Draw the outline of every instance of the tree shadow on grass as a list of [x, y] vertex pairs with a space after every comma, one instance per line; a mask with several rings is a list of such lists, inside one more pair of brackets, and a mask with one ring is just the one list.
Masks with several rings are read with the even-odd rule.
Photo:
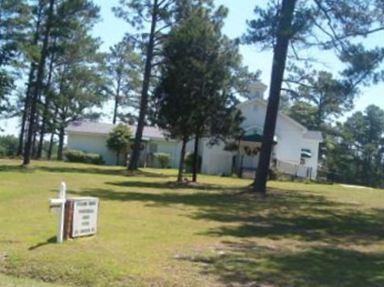
[[233, 192], [240, 191], [244, 190], [244, 187], [237, 186], [233, 186], [229, 187], [227, 186], [210, 184], [200, 183], [196, 184], [192, 183], [186, 183], [178, 184], [177, 182], [173, 181], [162, 182], [156, 181], [147, 182], [143, 181], [123, 181], [121, 182], [106, 182], [106, 184], [115, 186], [132, 188], [159, 189], [168, 189], [166, 190], [178, 189], [215, 191], [220, 191], [225, 192], [223, 191]]
[[202, 256], [194, 257], [191, 261], [202, 264], [204, 268], [203, 274], [213, 274], [227, 286], [265, 286], [284, 287], [288, 286], [303, 287], [316, 287], [320, 286], [335, 287], [345, 287], [370, 286], [374, 287], [384, 286], [384, 253], [365, 253], [354, 250], [324, 246], [307, 248], [299, 251], [286, 251], [276, 250], [250, 242], [232, 243], [226, 243], [231, 249], [224, 254], [207, 257]]
[[[164, 184], [139, 183], [127, 186], [128, 191], [116, 191], [112, 189], [91, 189], [75, 192], [75, 194], [97, 196], [103, 200], [134, 201], [144, 202], [147, 208], [158, 208], [182, 205], [195, 207], [194, 211], [189, 209], [185, 215], [195, 220], [219, 222], [214, 228], [203, 229], [198, 233], [205, 236], [221, 238], [233, 238], [233, 243], [223, 242], [224, 255], [188, 258], [183, 260], [203, 263], [202, 270], [217, 276], [227, 286], [303, 286], [329, 286], [333, 287], [376, 286], [384, 286], [384, 254], [372, 251], [371, 253], [361, 251], [373, 244], [381, 244], [384, 240], [384, 211], [380, 209], [363, 209], [358, 204], [334, 202], [320, 195], [303, 192], [273, 190], [265, 199], [246, 194], [239, 194], [236, 188], [231, 191], [227, 187], [225, 192], [219, 189], [206, 191], [172, 190], [163, 191]], [[260, 242], [268, 242], [272, 244], [285, 241], [298, 243], [296, 249], [284, 248], [271, 248], [267, 245], [260, 245]], [[162, 188], [149, 192], [145, 190], [141, 191], [144, 187], [153, 188]], [[129, 191], [129, 189], [137, 187], [139, 191]]]
[[[136, 192], [116, 191], [112, 189], [86, 189], [88, 190], [75, 191], [71, 191], [71, 194], [82, 196], [93, 196], [98, 197], [103, 200], [133, 201], [146, 202], [148, 207], [158, 207], [171, 206], [177, 204], [181, 204], [200, 207], [199, 208], [208, 207], [212, 205], [219, 206], [223, 208], [232, 206], [230, 205], [234, 202], [229, 200], [232, 196], [234, 200], [237, 195], [231, 194], [203, 192], [188, 192], [184, 193], [178, 192], [161, 192], [156, 191], [152, 193], [146, 192]], [[144, 187], [158, 186], [150, 183]]]
[[384, 210], [380, 209], [364, 210], [353, 204], [347, 204], [328, 201], [323, 197], [289, 192], [282, 196], [287, 200], [277, 199], [273, 202], [267, 201], [248, 206], [241, 209], [223, 210], [214, 207], [207, 209], [201, 210], [194, 215], [195, 218], [204, 220], [208, 219], [224, 223], [218, 227], [204, 232], [203, 234], [215, 236], [231, 236], [239, 238], [266, 238], [275, 240], [291, 238], [296, 240], [311, 241], [317, 241], [329, 243], [344, 243], [349, 242], [355, 244], [368, 245], [374, 242], [384, 240]]
[[0, 172], [25, 172], [23, 173], [29, 172], [33, 172], [33, 169], [27, 168], [21, 165], [0, 165]]
[[[369, 244], [375, 241], [384, 240], [384, 211], [379, 209], [366, 210], [358, 209], [355, 205], [329, 201], [323, 196], [307, 194], [296, 192], [284, 192], [276, 191], [270, 194], [269, 198], [263, 199], [237, 193], [238, 189], [234, 187], [231, 193], [229, 188], [224, 188], [226, 192], [218, 191], [186, 191], [148, 192], [116, 191], [112, 189], [91, 189], [79, 191], [71, 191], [72, 194], [83, 196], [94, 196], [105, 200], [134, 201], [145, 202], [147, 207], [169, 207], [176, 205], [196, 206], [196, 211], [185, 215], [197, 220], [221, 222], [219, 227], [202, 231], [201, 235], [214, 236], [230, 236], [240, 238], [266, 238], [275, 240], [291, 238], [296, 240], [313, 241], [318, 241], [330, 243], [342, 243], [346, 241], [357, 244]], [[140, 188], [144, 187], [163, 188], [163, 184], [151, 182], [131, 185]]]
[[120, 168], [110, 168], [103, 166], [99, 166], [90, 167], [90, 165], [84, 165], [84, 167], [75, 167], [70, 165], [66, 166], [49, 166], [51, 165], [43, 166], [37, 166], [25, 167], [21, 165], [0, 165], [0, 172], [18, 172], [31, 173], [38, 170], [46, 172], [55, 173], [68, 173], [91, 174], [107, 175], [128, 176], [146, 177], [157, 178], [169, 178], [174, 176], [153, 172], [143, 170], [139, 170], [132, 173], [128, 172], [124, 167]]
[[79, 167], [63, 166], [56, 167], [52, 166], [45, 166], [33, 167], [36, 169], [48, 172], [59, 173], [76, 173], [91, 174], [110, 175], [140, 177], [163, 178], [168, 178], [173, 176], [166, 175], [161, 173], [150, 172], [142, 170], [138, 170], [133, 173], [130, 172], [124, 168], [119, 169], [117, 168], [108, 168], [104, 166], [97, 167], [97, 166], [90, 168], [88, 164], [83, 168]]

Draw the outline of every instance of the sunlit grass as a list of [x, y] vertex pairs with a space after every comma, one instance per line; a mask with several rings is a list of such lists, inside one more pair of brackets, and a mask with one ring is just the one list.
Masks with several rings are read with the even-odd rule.
[[[384, 194], [382, 190], [348, 188], [337, 185], [273, 182], [269, 184], [270, 195], [265, 199], [243, 192], [252, 181], [234, 178], [210, 176], [199, 176], [199, 185], [182, 186], [174, 184], [176, 172], [172, 170], [144, 169], [130, 176], [123, 168], [52, 162], [36, 162], [28, 169], [20, 167], [18, 161], [0, 159], [0, 272], [8, 276], [0, 278], [0, 287], [15, 276], [62, 284], [85, 286], [240, 286], [248, 284], [263, 284], [267, 286], [384, 286], [384, 241]], [[56, 196], [58, 186], [61, 180], [66, 181], [70, 195], [77, 196], [91, 195], [101, 198], [98, 236], [66, 242], [62, 245], [54, 244], [56, 216], [48, 212], [48, 198]]]

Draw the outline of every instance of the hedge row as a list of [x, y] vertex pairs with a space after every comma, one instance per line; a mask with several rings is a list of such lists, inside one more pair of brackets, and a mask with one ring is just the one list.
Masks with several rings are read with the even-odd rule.
[[78, 150], [66, 150], [64, 153], [66, 159], [69, 163], [70, 162], [87, 163], [99, 165], [104, 164], [104, 161], [101, 155], [92, 153], [88, 153]]

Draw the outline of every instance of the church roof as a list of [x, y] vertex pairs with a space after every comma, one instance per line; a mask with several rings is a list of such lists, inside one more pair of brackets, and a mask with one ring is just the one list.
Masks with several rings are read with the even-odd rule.
[[[112, 130], [115, 125], [107, 123], [90, 122], [84, 121], [78, 121], [80, 122], [75, 122], [71, 124], [67, 127], [66, 132], [70, 133], [91, 134], [107, 135]], [[145, 126], [143, 133], [143, 138], [162, 139], [166, 138], [165, 134], [162, 130], [157, 127], [151, 127]], [[131, 131], [133, 136], [136, 131], [136, 126], [132, 125], [129, 125]]]
[[[278, 115], [282, 118], [294, 124], [303, 130], [304, 134], [304, 138], [314, 140], [322, 141], [323, 139], [322, 135], [320, 131], [313, 131], [309, 130], [304, 126], [300, 123], [290, 117], [282, 112], [279, 111]], [[241, 110], [241, 107], [249, 105], [253, 103], [263, 106], [266, 108], [267, 106], [267, 101], [263, 99], [258, 98], [254, 98], [240, 103], [237, 107]]]

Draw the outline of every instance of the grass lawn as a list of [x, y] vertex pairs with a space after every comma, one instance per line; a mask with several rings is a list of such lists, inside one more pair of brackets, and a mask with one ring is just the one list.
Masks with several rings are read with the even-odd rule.
[[[29, 169], [20, 168], [18, 161], [0, 159], [0, 286], [213, 286], [261, 286], [265, 287], [290, 286], [328, 286], [335, 287], [384, 286], [384, 190], [359, 189], [337, 185], [271, 182], [269, 186], [269, 196], [264, 199], [245, 193], [238, 193], [251, 181], [239, 179], [208, 176], [199, 176], [199, 186], [174, 186], [175, 171], [144, 169], [134, 176], [127, 176], [122, 168], [51, 162], [34, 162]], [[61, 180], [66, 180], [71, 196], [96, 196], [101, 199], [98, 236], [68, 241], [61, 245], [55, 245], [56, 215], [48, 212], [48, 198], [56, 196], [57, 189]], [[53, 284], [38, 283], [45, 281]]]

